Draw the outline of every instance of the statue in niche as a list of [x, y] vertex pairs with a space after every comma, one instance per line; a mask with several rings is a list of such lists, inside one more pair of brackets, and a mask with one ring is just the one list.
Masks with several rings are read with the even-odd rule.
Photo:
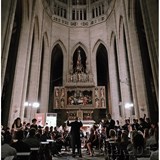
[[63, 87], [61, 90], [61, 97], [64, 97], [65, 95], [65, 91]]
[[78, 50], [78, 56], [77, 60], [76, 71], [80, 73], [81, 71], [82, 73], [83, 66], [81, 62], [81, 59], [80, 50]]
[[85, 70], [86, 72], [86, 56], [84, 52], [85, 51], [80, 51], [83, 49], [80, 49], [80, 46], [76, 51], [73, 57], [73, 82], [85, 82], [86, 80], [85, 76], [86, 77], [85, 73], [86, 75]]
[[104, 97], [104, 88], [102, 88], [101, 87], [100, 92], [101, 97]]
[[101, 107], [103, 107], [104, 109], [105, 105], [105, 101], [103, 97], [101, 100]]
[[95, 100], [95, 107], [98, 108], [99, 106], [99, 99], [97, 97]]
[[56, 98], [55, 103], [56, 108], [60, 107], [59, 106], [59, 100], [57, 99]]
[[59, 89], [57, 87], [55, 91], [55, 96], [58, 97], [59, 95]]
[[95, 96], [98, 97], [98, 88], [95, 88]]
[[64, 99], [62, 97], [61, 102], [61, 108], [64, 108]]

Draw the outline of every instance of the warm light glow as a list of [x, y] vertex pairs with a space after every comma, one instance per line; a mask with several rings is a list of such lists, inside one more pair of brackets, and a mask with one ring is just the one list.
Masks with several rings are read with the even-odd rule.
[[32, 106], [34, 107], [32, 108], [38, 108], [40, 104], [37, 102], [33, 102]]
[[41, 105], [37, 102], [29, 103], [30, 102], [25, 102], [24, 105], [26, 107], [31, 106], [29, 107], [37, 108]]
[[126, 103], [125, 106], [126, 109], [131, 109], [129, 108], [133, 107], [133, 103]]
[[30, 103], [26, 102], [25, 101], [24, 106], [28, 106], [29, 104]]

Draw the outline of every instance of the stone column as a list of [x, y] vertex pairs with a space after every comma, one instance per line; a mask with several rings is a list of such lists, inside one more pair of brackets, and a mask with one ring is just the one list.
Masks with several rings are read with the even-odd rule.
[[40, 54], [40, 41], [39, 43], [40, 36], [38, 32], [38, 30], [41, 28], [38, 28], [37, 19], [36, 17], [33, 22], [34, 26], [34, 27], [33, 31], [34, 30], [33, 34], [34, 38], [33, 44], [32, 48], [33, 46], [32, 52], [30, 53], [32, 56], [30, 63], [30, 79], [28, 85], [29, 90], [28, 91], [28, 101], [32, 103], [35, 102], [37, 102], [38, 98], [39, 82], [40, 66], [41, 61], [40, 58], [41, 57]]
[[12, 1], [8, 0], [2, 0], [1, 6], [2, 10], [1, 21], [2, 22], [1, 25], [1, 89], [3, 89], [3, 85], [4, 81], [6, 68], [7, 64], [9, 49], [12, 32], [12, 29], [15, 15], [17, 0]]
[[158, 63], [158, 56], [159, 58], [158, 51], [158, 1], [154, 0], [150, 1], [140, 1], [142, 9], [142, 14], [144, 22], [144, 26], [146, 37], [149, 53], [149, 54], [151, 65], [153, 75], [153, 79], [155, 88], [156, 95], [158, 100], [158, 97]]
[[43, 62], [42, 75], [41, 86], [40, 101], [40, 113], [47, 113], [48, 111], [48, 100], [49, 94], [50, 78], [50, 72], [51, 60], [50, 56], [51, 56], [49, 48], [49, 44], [47, 44], [47, 40], [45, 36], [44, 37], [44, 53]]
[[110, 85], [111, 99], [112, 103], [111, 101], [112, 107], [112, 115], [114, 119], [120, 119], [119, 104], [118, 86], [119, 80], [117, 76], [116, 64], [115, 53], [116, 55], [114, 48], [114, 38], [113, 36], [112, 42], [110, 48], [109, 55], [108, 55], [109, 71], [109, 77]]
[[23, 121], [23, 114], [21, 114], [25, 111], [23, 109], [24, 107], [24, 102], [23, 100], [26, 89], [26, 87], [25, 85], [27, 81], [26, 74], [27, 74], [26, 69], [27, 71], [29, 67], [28, 62], [30, 56], [28, 52], [29, 52], [29, 48], [30, 36], [31, 32], [30, 31], [30, 24], [28, 20], [26, 19], [26, 15], [24, 12], [22, 19], [22, 23], [21, 32], [19, 40], [19, 44], [18, 49], [17, 58], [15, 71], [14, 80], [12, 94], [10, 107], [10, 111], [8, 125], [11, 126], [11, 123], [12, 125], [14, 119], [18, 117], [21, 117]]
[[127, 55], [128, 53], [125, 48], [126, 47], [125, 44], [124, 36], [123, 20], [121, 21], [120, 30], [120, 35], [118, 44], [119, 46], [119, 51], [118, 56], [119, 54], [120, 72], [120, 80], [122, 95], [122, 105], [124, 109], [125, 117], [125, 118], [129, 118], [131, 116], [131, 112], [129, 108], [125, 108], [125, 104], [128, 103], [133, 103], [131, 99], [130, 87], [129, 83], [130, 85], [129, 78], [129, 69], [127, 65]]
[[134, 94], [133, 94], [135, 102], [135, 114], [136, 118], [143, 117], [144, 113], [145, 114], [148, 116], [149, 112], [148, 114], [147, 98], [146, 95], [145, 82], [142, 63], [141, 56], [141, 54], [138, 37], [135, 24], [133, 18], [128, 25], [129, 29], [130, 27], [129, 34], [129, 42], [131, 45], [130, 44], [131, 53], [133, 68], [133, 77], [135, 82], [135, 86], [134, 84], [133, 87]]

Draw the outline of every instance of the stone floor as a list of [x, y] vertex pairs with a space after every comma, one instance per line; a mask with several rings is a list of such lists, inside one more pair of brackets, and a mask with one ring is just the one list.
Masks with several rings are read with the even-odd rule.
[[74, 159], [72, 156], [71, 151], [70, 152], [66, 151], [68, 152], [62, 150], [61, 155], [60, 156], [56, 156], [52, 157], [52, 160], [105, 160], [105, 157], [103, 153], [99, 153], [101, 152], [99, 150], [95, 150], [94, 152], [94, 156], [90, 157], [88, 154], [87, 156], [86, 149], [82, 149], [82, 158], [79, 158], [77, 155]]

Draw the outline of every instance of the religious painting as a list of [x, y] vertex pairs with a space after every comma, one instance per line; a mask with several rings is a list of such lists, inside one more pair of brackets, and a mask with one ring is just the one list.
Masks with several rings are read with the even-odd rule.
[[95, 108], [99, 108], [100, 107], [99, 98], [96, 98], [95, 101]]
[[104, 88], [100, 88], [100, 96], [103, 97], [104, 97], [104, 92], [105, 94]]
[[95, 88], [94, 92], [95, 98], [94, 96], [95, 100], [94, 98], [94, 104], [95, 108], [105, 108], [106, 106], [106, 100], [105, 91], [105, 87], [103, 86], [98, 86], [96, 87]]
[[76, 88], [78, 89], [71, 89], [67, 91], [67, 105], [75, 105], [73, 106], [80, 105], [86, 106], [88, 105], [92, 105], [93, 101], [92, 103], [92, 97], [93, 99], [92, 94], [92, 89], [82, 89]]
[[105, 99], [103, 97], [101, 100], [101, 107], [104, 108], [105, 106]]
[[97, 87], [95, 89], [95, 97], [99, 97], [99, 91]]
[[65, 107], [65, 100], [62, 98], [60, 101], [60, 107], [63, 108]]
[[54, 92], [54, 108], [56, 109], [60, 109], [63, 108], [61, 109], [65, 108], [65, 87], [55, 87]]
[[61, 97], [65, 97], [65, 90], [62, 86], [60, 89], [60, 95]]
[[59, 97], [59, 87], [55, 87], [55, 97]]
[[55, 99], [55, 107], [58, 108], [59, 108], [59, 99]]

